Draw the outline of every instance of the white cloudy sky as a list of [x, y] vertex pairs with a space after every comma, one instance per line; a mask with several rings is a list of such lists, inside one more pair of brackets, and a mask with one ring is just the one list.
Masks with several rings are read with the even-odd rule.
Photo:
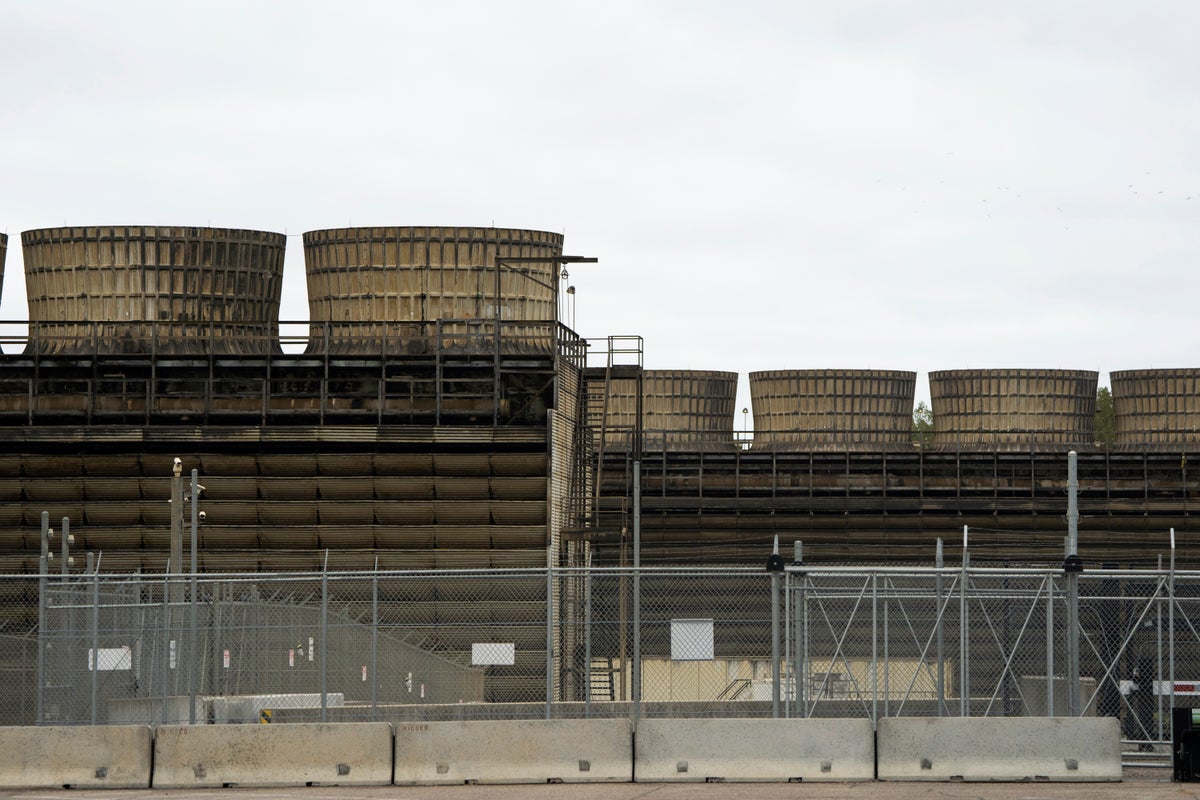
[[[76, 2], [0, 0], [0, 228], [11, 235], [0, 318], [26, 318], [19, 231], [68, 224], [207, 224], [289, 232], [347, 225], [493, 225], [564, 231], [567, 252], [602, 259], [570, 271], [577, 289], [576, 327], [583, 335], [642, 334], [648, 367], [748, 371], [767, 369], [866, 368], [918, 370], [918, 398], [929, 397], [923, 374], [936, 369], [1029, 367], [1110, 370], [1197, 365], [1200, 232], [1199, 4], [1193, 0], [729, 2]], [[300, 238], [289, 239], [283, 319], [307, 315]]]

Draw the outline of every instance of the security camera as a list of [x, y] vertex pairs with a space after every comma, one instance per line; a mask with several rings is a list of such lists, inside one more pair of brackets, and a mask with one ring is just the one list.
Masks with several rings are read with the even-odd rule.
[[182, 462], [180, 458], [176, 457], [173, 460], [173, 465], [176, 466], [182, 466]]
[[198, 519], [201, 524], [206, 520], [206, 512], [201, 509], [198, 513]]

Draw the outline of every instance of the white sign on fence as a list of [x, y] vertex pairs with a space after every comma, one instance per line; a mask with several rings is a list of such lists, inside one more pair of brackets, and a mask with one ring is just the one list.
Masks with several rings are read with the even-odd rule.
[[472, 643], [472, 665], [513, 665], [515, 661], [515, 645], [511, 643]]
[[[97, 651], [88, 650], [88, 672], [97, 667], [99, 671], [132, 670], [131, 649], [127, 646], [116, 648], [101, 648]], [[94, 658], [94, 653], [98, 653], [98, 658]]]
[[712, 619], [671, 619], [671, 658], [675, 661], [705, 661], [714, 659], [714, 632]]

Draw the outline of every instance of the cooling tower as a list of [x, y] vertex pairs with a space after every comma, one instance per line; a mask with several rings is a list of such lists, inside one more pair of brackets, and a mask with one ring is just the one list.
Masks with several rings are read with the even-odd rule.
[[751, 373], [749, 377], [754, 420], [753, 449], [803, 451], [910, 449], [916, 372], [869, 370], [777, 370]]
[[991, 369], [987, 370], [955, 370], [931, 372], [929, 378], [934, 429], [927, 446], [937, 449], [1024, 451], [1038, 450], [1055, 451], [1092, 448], [1094, 438], [1094, 420], [1098, 373], [1093, 371], [1018, 369]]
[[[317, 230], [304, 234], [310, 317], [310, 351], [327, 350], [341, 354], [420, 353], [430, 348], [434, 320], [460, 320], [465, 322], [444, 326], [443, 348], [470, 349], [473, 334], [481, 346], [491, 346], [487, 339], [496, 315], [498, 275], [501, 320], [554, 321], [558, 264], [522, 262], [522, 258], [548, 258], [562, 255], [563, 236], [534, 230], [439, 227], [386, 227]], [[551, 349], [550, 331], [544, 326], [502, 325], [506, 349]]]
[[1195, 448], [1200, 441], [1200, 368], [1113, 371], [1110, 375], [1115, 423], [1115, 446], [1119, 449], [1177, 450], [1183, 448]]
[[281, 234], [247, 230], [181, 227], [121, 226], [59, 228], [24, 231], [22, 240], [29, 311], [29, 352], [60, 354], [108, 353], [213, 354], [262, 354], [278, 350], [278, 318], [286, 237]]
[[[738, 372], [678, 370], [645, 370], [642, 374], [642, 395], [643, 451], [689, 450], [734, 451], [733, 428]], [[606, 448], [628, 448], [637, 417], [637, 382], [632, 380], [613, 381], [609, 396], [606, 417]]]

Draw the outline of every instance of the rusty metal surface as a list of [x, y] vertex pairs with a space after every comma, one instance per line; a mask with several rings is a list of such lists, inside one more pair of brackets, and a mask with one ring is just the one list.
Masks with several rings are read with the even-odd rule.
[[912, 413], [916, 379], [916, 372], [875, 370], [819, 370], [784, 370], [753, 372], [749, 375], [754, 423], [753, 448], [759, 450], [860, 450], [907, 449], [911, 447]]
[[145, 353], [268, 353], [278, 350], [278, 321], [286, 237], [282, 234], [248, 230], [188, 227], [127, 226], [97, 226], [29, 230], [22, 235], [30, 330], [27, 352], [65, 354], [100, 352], [122, 354]]
[[520, 261], [523, 257], [544, 258], [562, 255], [563, 235], [534, 230], [444, 227], [377, 227], [316, 230], [303, 234], [311, 325], [310, 350], [342, 353], [385, 352], [420, 354], [436, 347], [422, 321], [457, 320], [445, 333], [453, 339], [492, 335], [496, 318], [509, 321], [503, 334], [507, 351], [548, 349], [534, 328], [525, 329], [516, 322], [554, 320], [556, 308], [557, 264]]
[[1164, 450], [1175, 450], [1200, 444], [1200, 368], [1113, 371], [1110, 376], [1115, 426], [1115, 446], [1120, 449], [1132, 450], [1150, 448]]
[[1008, 450], [1048, 449], [1060, 451], [1090, 449], [1094, 446], [1094, 422], [1098, 374], [1094, 371], [1051, 369], [982, 369], [937, 371], [929, 373], [934, 429], [927, 446], [942, 449]]
[[[643, 370], [641, 374], [642, 446], [644, 451], [671, 449], [730, 451], [734, 449], [733, 429], [738, 373], [702, 370]], [[636, 426], [638, 404], [638, 381], [613, 379], [610, 386], [606, 421], [607, 447], [629, 447], [629, 432]], [[603, 372], [594, 372], [591, 379], [603, 382]]]

